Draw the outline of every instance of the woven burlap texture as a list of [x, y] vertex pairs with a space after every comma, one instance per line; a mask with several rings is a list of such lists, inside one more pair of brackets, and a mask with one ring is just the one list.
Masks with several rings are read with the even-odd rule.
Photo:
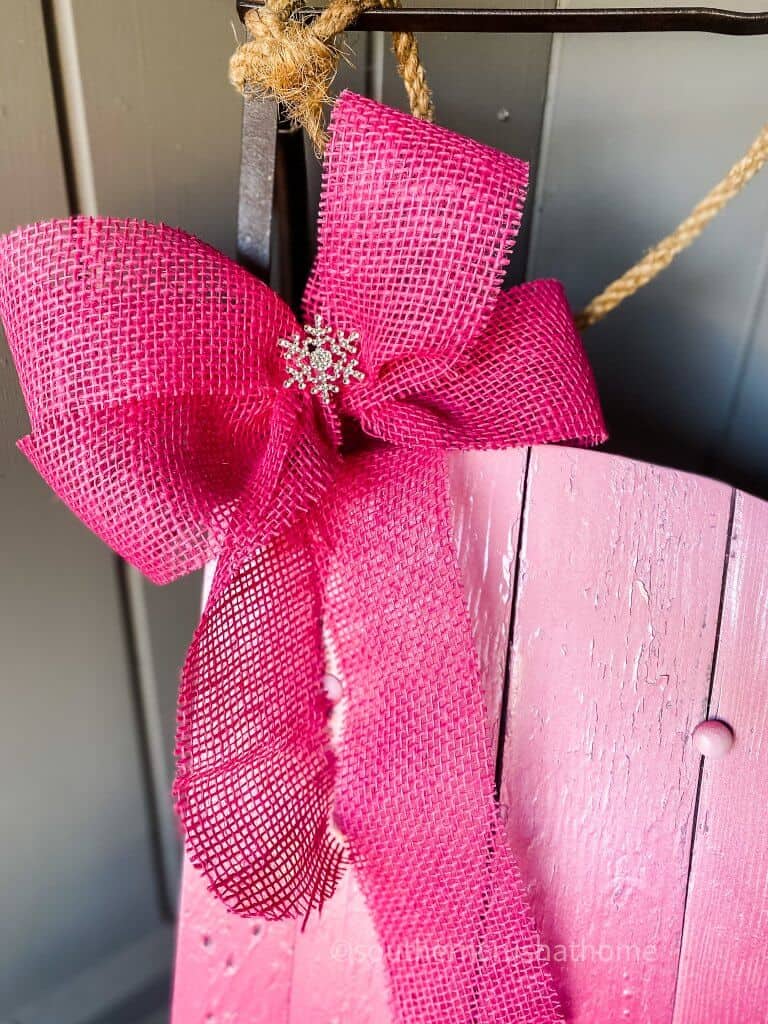
[[[478, 665], [451, 536], [445, 461], [449, 449], [492, 448], [569, 440], [589, 444], [605, 437], [595, 386], [560, 285], [545, 280], [500, 292], [509, 252], [518, 230], [528, 175], [523, 162], [352, 94], [344, 94], [335, 110], [324, 174], [318, 256], [305, 297], [307, 319], [319, 314], [337, 330], [359, 331], [362, 380], [348, 385], [333, 409], [284, 384], [284, 366], [277, 340], [299, 329], [293, 314], [271, 290], [217, 252], [177, 230], [136, 222], [78, 219], [26, 228], [0, 240], [0, 307], [30, 413], [31, 433], [20, 445], [60, 497], [115, 550], [159, 583], [219, 558], [212, 593], [188, 655], [180, 693], [176, 798], [189, 854], [218, 896], [236, 913], [272, 917], [306, 913], [329, 897], [346, 861], [353, 862], [382, 943], [396, 1020], [413, 1024], [560, 1020], [560, 1011], [494, 799], [494, 774]], [[322, 628], [331, 629], [348, 695], [347, 723], [338, 755], [330, 748]]]

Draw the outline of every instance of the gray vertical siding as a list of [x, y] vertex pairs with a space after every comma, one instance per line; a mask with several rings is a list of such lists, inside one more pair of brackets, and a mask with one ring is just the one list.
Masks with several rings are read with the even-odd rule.
[[[664, 36], [622, 35], [557, 37], [552, 59], [530, 275], [559, 277], [565, 282], [574, 306], [584, 303], [674, 227], [746, 149], [766, 119], [765, 93], [768, 39], [669, 34]], [[764, 173], [722, 214], [701, 239], [655, 282], [592, 330], [586, 338], [604, 396], [616, 448], [663, 462], [734, 477], [749, 469], [758, 488], [768, 487], [768, 403], [764, 401], [768, 317], [760, 308], [768, 266], [768, 173]], [[742, 0], [726, 6], [759, 11], [762, 0]], [[572, 7], [590, 6], [581, 0]]]
[[[137, 1024], [166, 1011], [172, 949], [170, 910], [176, 886], [178, 840], [168, 798], [178, 670], [197, 615], [200, 581], [194, 578], [161, 591], [130, 573], [126, 607], [116, 560], [50, 493], [13, 446], [26, 427], [23, 406], [4, 340], [0, 339], [0, 567], [0, 637], [3, 714], [0, 718], [2, 792], [0, 1019], [29, 1024]], [[68, 213], [67, 178], [75, 211], [162, 220], [182, 226], [229, 252], [234, 252], [240, 105], [227, 83], [226, 62], [234, 41], [229, 0], [190, 0], [182, 5], [144, 0], [60, 0], [44, 5], [36, 0], [6, 0], [0, 8], [0, 228]], [[60, 77], [51, 78], [42, 10], [51, 10]], [[134, 679], [132, 647], [138, 655], [139, 679]]]
[[[155, 871], [121, 602], [114, 558], [50, 493], [13, 445], [28, 425], [5, 342], [0, 338], [0, 702], [0, 816], [3, 838], [0, 850], [0, 1018], [35, 1024], [45, 1019], [39, 1000], [48, 992], [57, 993], [57, 1019], [64, 1024], [86, 1018], [72, 1016], [67, 994], [73, 982], [118, 951], [162, 930], [155, 889]], [[0, 231], [25, 222], [69, 213], [40, 5], [24, 0], [0, 4]]]
[[[72, 5], [72, 43], [63, 45], [63, 65], [73, 81], [65, 80], [65, 99], [81, 212], [161, 221], [183, 228], [229, 254], [234, 254], [240, 143], [240, 102], [227, 80], [227, 59], [234, 46], [233, 7], [224, 0], [186, 0], [183, 5], [132, 0], [105, 3], [101, 0], [76, 0]], [[127, 569], [131, 624], [137, 651], [155, 807], [158, 819], [166, 903], [174, 905], [178, 881], [178, 831], [167, 795], [171, 784], [175, 702], [179, 668], [199, 611], [199, 576], [159, 589]]]

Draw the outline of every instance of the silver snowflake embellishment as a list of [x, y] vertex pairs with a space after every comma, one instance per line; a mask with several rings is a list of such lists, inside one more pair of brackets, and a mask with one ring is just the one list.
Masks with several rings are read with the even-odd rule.
[[334, 332], [330, 326], [324, 323], [321, 315], [315, 315], [314, 324], [303, 326], [304, 336], [296, 332], [289, 338], [278, 338], [278, 345], [282, 348], [286, 364], [287, 377], [284, 383], [285, 387], [295, 386], [304, 391], [308, 386], [311, 394], [319, 396], [323, 404], [330, 404], [332, 395], [339, 393], [341, 384], [348, 384], [353, 380], [363, 381], [364, 375], [358, 368], [358, 332]]

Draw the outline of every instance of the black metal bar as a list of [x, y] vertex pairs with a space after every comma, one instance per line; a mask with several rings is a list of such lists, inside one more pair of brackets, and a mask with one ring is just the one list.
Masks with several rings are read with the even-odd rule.
[[237, 256], [241, 265], [274, 287], [296, 312], [299, 308], [302, 294], [309, 273], [311, 258], [304, 137], [302, 132], [292, 127], [274, 102], [251, 97], [244, 100], [242, 127], [242, 149], [238, 217]]
[[268, 282], [270, 274], [275, 178], [277, 118], [277, 106], [273, 101], [253, 99], [245, 99], [243, 108], [240, 181], [237, 235], [237, 253], [239, 262], [250, 271]]
[[281, 117], [277, 138], [275, 177], [275, 224], [278, 246], [276, 257], [276, 284], [280, 293], [296, 314], [300, 316], [301, 300], [311, 267], [310, 221], [306, 161], [303, 131], [291, 126], [287, 118]]
[[[642, 32], [701, 32], [737, 36], [768, 35], [768, 12], [741, 12], [708, 7], [556, 9], [488, 9], [452, 8], [414, 8], [403, 9], [381, 9], [364, 12], [349, 28], [364, 31], [412, 31], [416, 32], [543, 33], [559, 32], [574, 33]], [[263, 0], [237, 0], [238, 13], [242, 19], [247, 11], [263, 6]], [[322, 6], [303, 9], [300, 16], [310, 20], [322, 12]]]

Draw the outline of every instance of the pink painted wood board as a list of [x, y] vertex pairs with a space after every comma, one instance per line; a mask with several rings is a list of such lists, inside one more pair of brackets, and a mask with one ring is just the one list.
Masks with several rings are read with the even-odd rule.
[[286, 1024], [291, 987], [294, 941], [298, 925], [295, 921], [267, 922], [243, 919], [230, 914], [208, 891], [202, 876], [185, 860], [182, 878], [182, 895], [178, 925], [172, 1016], [172, 1024]]
[[[703, 818], [693, 834], [700, 763], [689, 736], [706, 714], [716, 640], [732, 491], [718, 483], [597, 453], [534, 448], [527, 474], [525, 451], [455, 456], [449, 478], [456, 509], [455, 534], [483, 669], [491, 723], [498, 736], [510, 622], [514, 604], [502, 795], [510, 830], [572, 1022], [671, 1023], [677, 987], [676, 1024], [714, 1020], [695, 999], [696, 971], [703, 954], [685, 928], [681, 976], [677, 974], [692, 840], [699, 842]], [[348, 877], [329, 907], [302, 932], [291, 924], [264, 925], [261, 932], [221, 911], [189, 865], [185, 866], [172, 1024], [389, 1024], [385, 983], [375, 934], [353, 877]], [[733, 631], [731, 644], [721, 634], [714, 699], [731, 702], [744, 727], [765, 738], [765, 692], [752, 682], [768, 645], [765, 617], [738, 618], [742, 590], [756, 604], [767, 586], [768, 556], [756, 550], [768, 540], [766, 505], [739, 497], [750, 513], [752, 574], [737, 593], [729, 575], [734, 617], [723, 613], [723, 628]], [[739, 899], [757, 907], [765, 894], [767, 832], [753, 811], [741, 847], [755, 852], [756, 868], [743, 873]], [[722, 855], [715, 844], [709, 858], [695, 850], [688, 915], [720, 884]], [[752, 630], [761, 640], [736, 697], [721, 683], [727, 652], [742, 650]], [[712, 819], [722, 795], [705, 773], [701, 799]], [[754, 951], [764, 920], [755, 909], [747, 916], [749, 949]], [[766, 785], [752, 756], [749, 769], [735, 784]], [[723, 837], [734, 830], [736, 810], [723, 825]], [[706, 948], [724, 954], [723, 935]]]
[[671, 1020], [699, 766], [689, 735], [706, 710], [728, 530], [731, 490], [719, 484], [623, 459], [556, 449], [534, 451], [530, 467], [512, 651], [502, 801], [508, 808], [510, 834], [532, 892], [534, 909], [570, 1021], [580, 1024], [602, 1021], [653, 1024]]
[[701, 789], [692, 862], [674, 1023], [679, 1024], [736, 1024], [768, 1021], [768, 505], [737, 493], [710, 712], [710, 717], [726, 721], [734, 731], [734, 747], [722, 760], [703, 759]]

